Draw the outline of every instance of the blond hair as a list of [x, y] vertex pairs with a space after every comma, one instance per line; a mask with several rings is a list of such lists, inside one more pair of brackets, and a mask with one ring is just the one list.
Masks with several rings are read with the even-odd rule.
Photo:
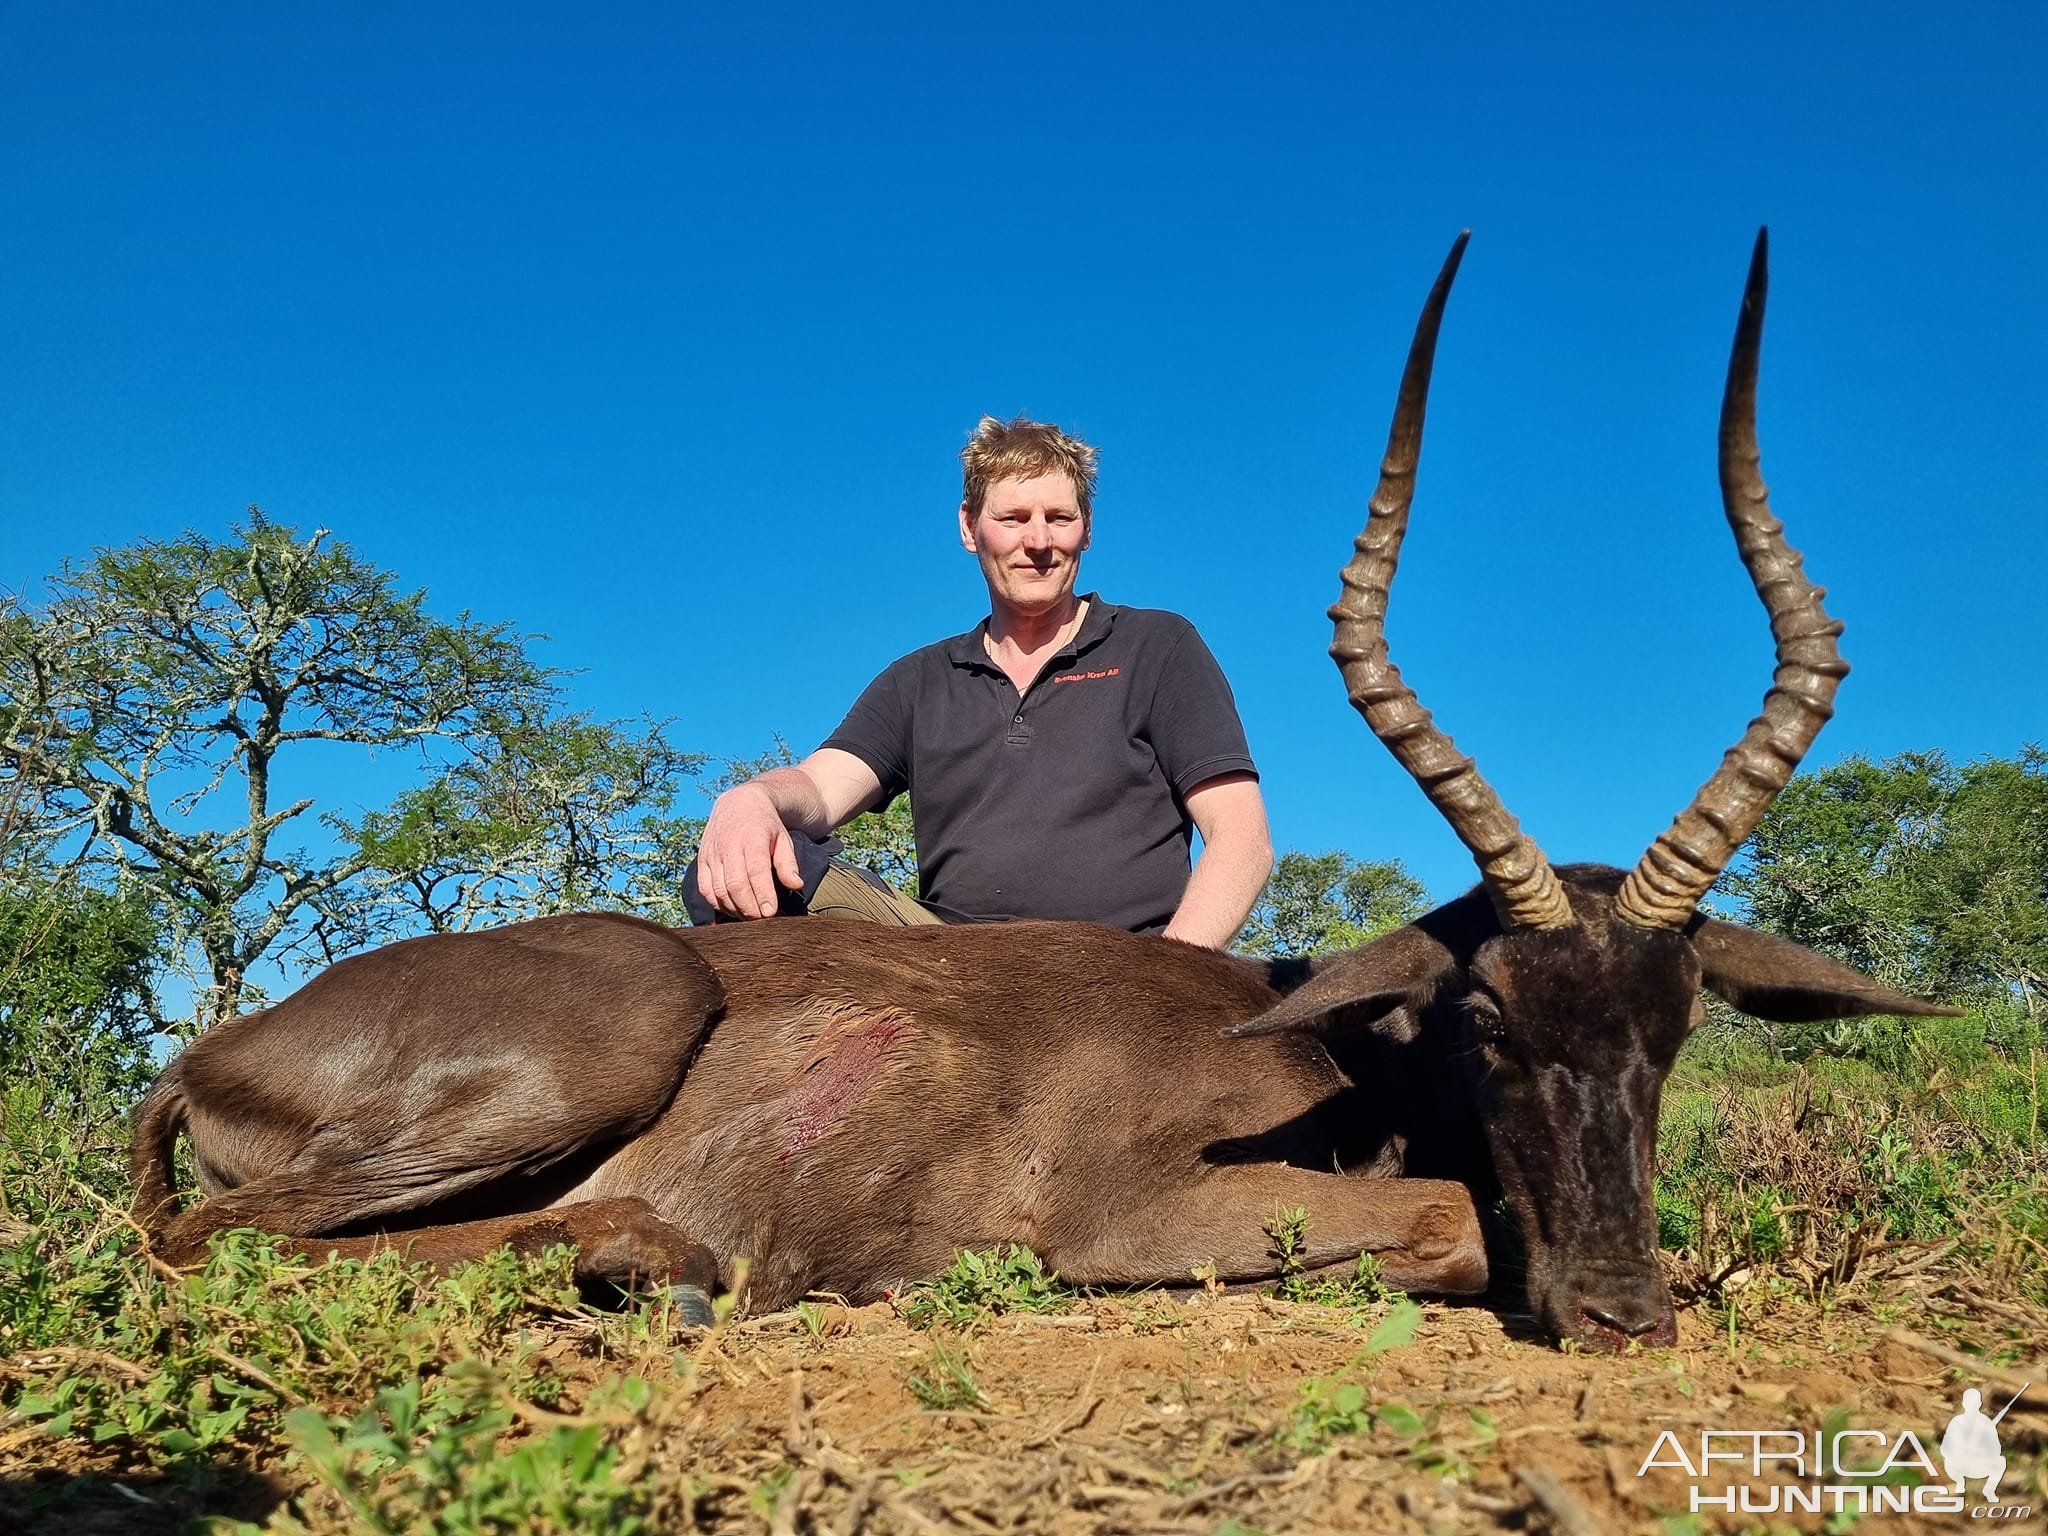
[[1064, 472], [1074, 489], [1079, 509], [1085, 519], [1091, 518], [1097, 466], [1097, 449], [1050, 424], [1035, 422], [1021, 415], [1008, 422], [984, 414], [960, 455], [963, 468], [963, 504], [970, 519], [979, 515], [991, 485], [1009, 478], [1032, 478], [1055, 471]]

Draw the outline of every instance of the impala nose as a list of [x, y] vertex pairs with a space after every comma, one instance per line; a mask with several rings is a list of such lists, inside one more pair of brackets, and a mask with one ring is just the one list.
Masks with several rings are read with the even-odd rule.
[[1582, 1303], [1579, 1312], [1580, 1327], [1576, 1330], [1581, 1343], [1592, 1347], [1618, 1350], [1635, 1341], [1652, 1346], [1666, 1346], [1676, 1342], [1676, 1320], [1666, 1301], [1614, 1301], [1598, 1303]]
[[1582, 1316], [1596, 1324], [1613, 1330], [1631, 1338], [1640, 1336], [1654, 1329], [1662, 1318], [1654, 1314], [1645, 1316], [1626, 1313], [1618, 1314], [1601, 1307], [1587, 1306], [1582, 1309]]

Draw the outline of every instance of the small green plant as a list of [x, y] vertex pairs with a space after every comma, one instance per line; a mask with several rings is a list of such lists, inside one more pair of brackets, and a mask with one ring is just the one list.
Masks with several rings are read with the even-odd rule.
[[913, 1285], [898, 1303], [899, 1314], [915, 1328], [927, 1328], [942, 1322], [959, 1329], [967, 1329], [994, 1315], [1017, 1312], [1048, 1313], [1063, 1310], [1073, 1304], [1077, 1294], [1046, 1269], [1031, 1249], [1015, 1245], [979, 1251], [961, 1251], [947, 1270], [934, 1279]]
[[973, 1375], [965, 1353], [940, 1339], [933, 1342], [920, 1366], [907, 1372], [906, 1384], [921, 1406], [930, 1411], [986, 1408], [986, 1401]]
[[784, 1465], [771, 1470], [752, 1491], [749, 1497], [749, 1506], [756, 1516], [765, 1523], [772, 1524], [775, 1513], [792, 1481], [796, 1470], [793, 1465]]
[[825, 1309], [821, 1304], [807, 1301], [798, 1302], [796, 1309], [800, 1324], [808, 1335], [814, 1339], [823, 1338], [825, 1331]]
[[1301, 1384], [1288, 1421], [1274, 1435], [1275, 1442], [1302, 1455], [1322, 1453], [1338, 1437], [1369, 1432], [1374, 1424], [1374, 1411], [1368, 1403], [1366, 1388], [1360, 1383], [1313, 1376]]
[[1380, 1262], [1373, 1254], [1360, 1253], [1350, 1274], [1296, 1275], [1283, 1280], [1275, 1293], [1280, 1299], [1292, 1302], [1336, 1308], [1354, 1313], [1353, 1323], [1364, 1323], [1372, 1309], [1407, 1299], [1404, 1292], [1385, 1285]]
[[1190, 1321], [1181, 1308], [1169, 1298], [1155, 1305], [1148, 1302], [1133, 1307], [1123, 1314], [1123, 1319], [1139, 1336], [1189, 1328]]
[[1292, 1279], [1298, 1278], [1303, 1266], [1302, 1256], [1305, 1251], [1309, 1217], [1306, 1207], [1297, 1206], [1280, 1209], [1266, 1224], [1264, 1229], [1271, 1242], [1270, 1254], [1280, 1263], [1283, 1288]]
[[[1435, 1408], [1421, 1414], [1404, 1404], [1390, 1404], [1380, 1410], [1379, 1425], [1407, 1443], [1407, 1455], [1411, 1466], [1434, 1477], [1469, 1481], [1474, 1473], [1471, 1462], [1457, 1449], [1441, 1443], [1438, 1432], [1439, 1414]], [[1490, 1447], [1495, 1436], [1489, 1419], [1486, 1431], [1478, 1436], [1483, 1445]]]
[[1273, 1432], [1274, 1443], [1302, 1454], [1318, 1454], [1339, 1436], [1364, 1433], [1379, 1425], [1412, 1440], [1426, 1427], [1409, 1406], [1393, 1402], [1377, 1409], [1369, 1405], [1365, 1386], [1346, 1378], [1368, 1359], [1411, 1341], [1422, 1317], [1420, 1306], [1405, 1298], [1395, 1306], [1351, 1359], [1329, 1377], [1312, 1377], [1302, 1383], [1288, 1421]]
[[[1322, 1271], [1311, 1274], [1304, 1269], [1303, 1256], [1306, 1252], [1309, 1215], [1304, 1207], [1282, 1208], [1264, 1228], [1272, 1243], [1271, 1253], [1281, 1266], [1281, 1275], [1271, 1294], [1281, 1301], [1336, 1308], [1360, 1314], [1384, 1304], [1404, 1299], [1404, 1293], [1384, 1285], [1379, 1259], [1368, 1253], [1359, 1253], [1348, 1276]], [[1351, 1321], [1363, 1324], [1368, 1318], [1356, 1314]]]
[[[331, 1418], [313, 1409], [297, 1409], [286, 1417], [285, 1433], [321, 1487], [310, 1502], [332, 1501], [345, 1512], [353, 1528], [383, 1536], [491, 1536], [510, 1530], [552, 1536], [588, 1531], [633, 1536], [652, 1530], [642, 1492], [618, 1474], [619, 1451], [602, 1419], [553, 1427], [500, 1452], [497, 1444], [514, 1419], [501, 1384], [486, 1371], [454, 1372], [428, 1387], [415, 1379], [378, 1393], [369, 1407], [349, 1419]], [[647, 1405], [646, 1384], [633, 1381], [612, 1395], [622, 1406]]]
[[1399, 1400], [1371, 1406], [1364, 1386], [1335, 1378], [1312, 1378], [1302, 1384], [1289, 1420], [1275, 1433], [1274, 1442], [1302, 1454], [1320, 1454], [1338, 1437], [1380, 1431], [1401, 1442], [1411, 1465], [1434, 1476], [1468, 1479], [1473, 1469], [1463, 1456], [1437, 1443], [1438, 1418], [1434, 1410], [1424, 1413]]

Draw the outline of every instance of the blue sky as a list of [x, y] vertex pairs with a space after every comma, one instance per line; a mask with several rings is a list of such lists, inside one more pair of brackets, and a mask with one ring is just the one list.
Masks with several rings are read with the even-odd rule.
[[1415, 522], [1389, 621], [1395, 659], [1553, 857], [1632, 862], [1741, 732], [1769, 680], [1770, 639], [1717, 508], [1714, 413], [1751, 238], [1768, 221], [1775, 257], [1760, 426], [1775, 507], [1844, 621], [1854, 671], [1814, 760], [1935, 747], [1967, 759], [2048, 735], [2040, 649], [2048, 303], [2042, 292], [2048, 7], [2005, 0], [1964, 6], [1468, 7], [540, 7], [6, 6], [0, 20], [0, 586], [29, 593], [67, 556], [193, 527], [218, 534], [252, 501], [283, 522], [326, 526], [456, 609], [543, 633], [581, 708], [674, 718], [679, 743], [726, 756], [815, 743], [884, 662], [981, 616], [984, 594], [952, 531], [957, 447], [982, 411], [1056, 419], [1102, 446], [1102, 486], [1084, 586], [1193, 617], [1235, 683], [1282, 846], [1400, 857], [1441, 896], [1472, 878], [1462, 851], [1344, 703], [1322, 618], [1370, 488], [1413, 315], [1453, 234], [1476, 232], [1444, 333]]

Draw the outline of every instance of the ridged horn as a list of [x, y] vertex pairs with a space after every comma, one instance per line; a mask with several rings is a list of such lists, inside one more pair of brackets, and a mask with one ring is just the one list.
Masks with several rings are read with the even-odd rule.
[[1834, 694], [1849, 669], [1836, 644], [1843, 627], [1821, 606], [1825, 591], [1805, 579], [1800, 555], [1784, 541], [1782, 525], [1772, 516], [1761, 471], [1755, 424], [1756, 393], [1767, 284], [1768, 228], [1759, 231], [1731, 355], [1720, 423], [1719, 472], [1725, 509], [1739, 552], [1769, 616], [1776, 645], [1776, 669], [1760, 713], [1670, 828], [1653, 842], [1623, 883], [1616, 900], [1618, 916], [1635, 927], [1678, 930], [1777, 797], [1833, 711]]
[[1574, 918], [1562, 887], [1534, 840], [1526, 836], [1475, 766], [1435, 724], [1389, 658], [1384, 629], [1389, 590], [1405, 533], [1419, 458], [1433, 358], [1443, 310], [1469, 238], [1467, 230], [1457, 237], [1423, 308], [1405, 368], [1378, 486], [1369, 505], [1369, 520], [1355, 541], [1356, 553], [1342, 571], [1343, 593], [1328, 613], [1336, 628], [1331, 653], [1341, 669], [1350, 699], [1377, 736], [1415, 780], [1471, 852], [1502, 923], [1508, 929], [1570, 927]]

